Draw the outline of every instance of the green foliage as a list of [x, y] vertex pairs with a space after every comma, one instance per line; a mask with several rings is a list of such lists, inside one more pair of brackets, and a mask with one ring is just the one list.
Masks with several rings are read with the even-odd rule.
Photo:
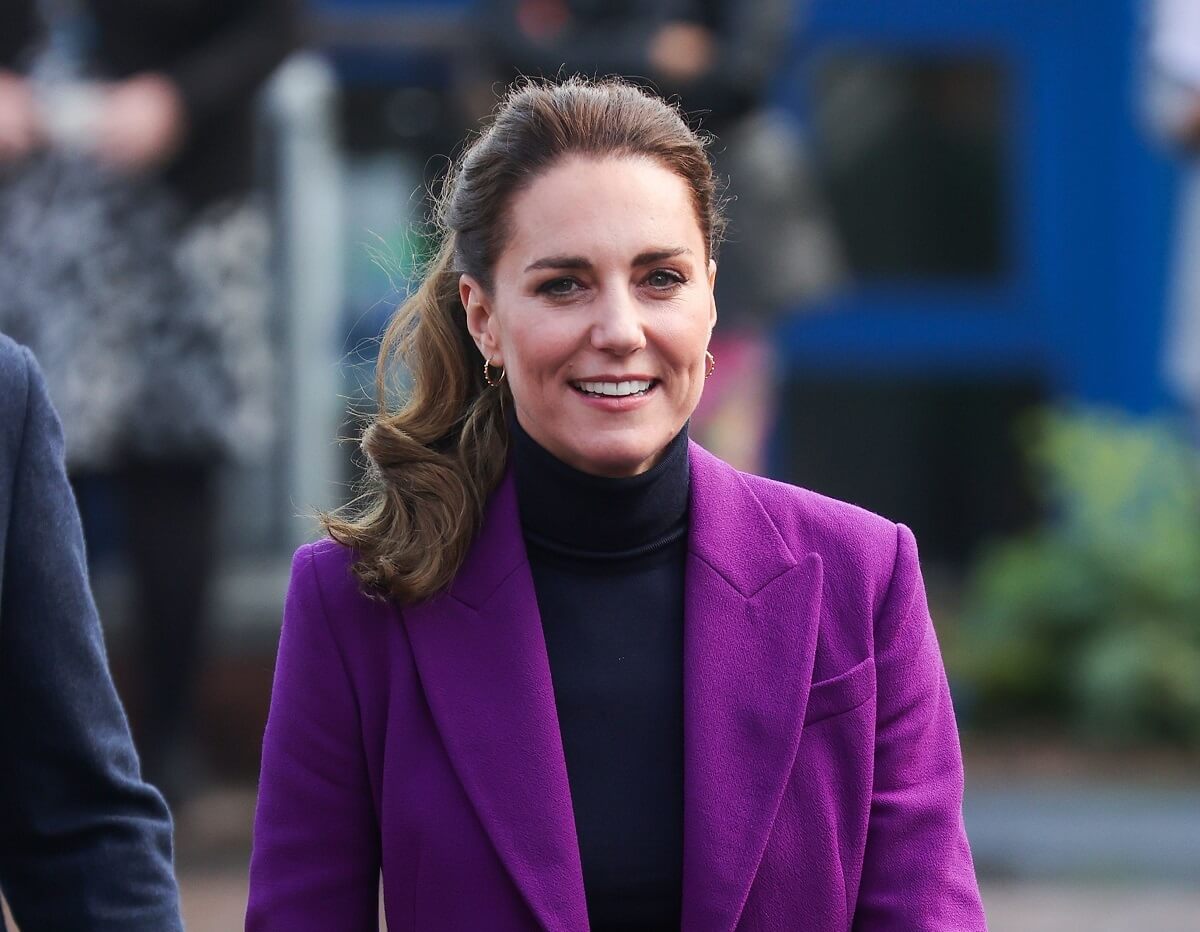
[[1169, 421], [1136, 419], [1106, 410], [1042, 411], [1025, 425], [1024, 439], [1049, 518], [1045, 525], [1023, 536], [997, 543], [982, 554], [968, 581], [962, 625], [952, 662], [973, 695], [976, 718], [982, 724], [1038, 721], [1063, 726], [1083, 736], [1107, 742], [1171, 741], [1200, 747], [1200, 457]]

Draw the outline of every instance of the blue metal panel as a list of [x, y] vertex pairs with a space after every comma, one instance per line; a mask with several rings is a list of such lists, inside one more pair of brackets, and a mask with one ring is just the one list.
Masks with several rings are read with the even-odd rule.
[[1045, 366], [1044, 342], [1037, 333], [1015, 321], [1010, 294], [999, 291], [926, 287], [857, 289], [824, 301], [819, 307], [790, 320], [783, 329], [788, 361], [808, 371], [835, 369], [842, 371], [858, 366], [875, 370], [1001, 373], [1011, 371], [1038, 372]]
[[[1006, 154], [1011, 273], [994, 286], [954, 292], [936, 284], [859, 288], [785, 322], [780, 333], [789, 365], [804, 367], [950, 371], [975, 370], [986, 376], [1036, 367], [1051, 388], [1076, 397], [1145, 411], [1165, 401], [1158, 364], [1162, 319], [1163, 275], [1172, 172], [1147, 144], [1135, 115], [1135, 0], [844, 0], [813, 0], [799, 45], [805, 54], [840, 48], [946, 54], [981, 52], [1002, 61], [1009, 71], [1010, 141]], [[787, 99], [794, 82], [780, 82], [784, 102], [805, 112], [803, 95]]]

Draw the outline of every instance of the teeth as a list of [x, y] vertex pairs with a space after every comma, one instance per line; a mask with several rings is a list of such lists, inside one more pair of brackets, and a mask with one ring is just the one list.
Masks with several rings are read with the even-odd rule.
[[634, 381], [610, 382], [576, 382], [576, 386], [589, 393], [611, 396], [624, 396], [641, 393], [647, 391], [651, 385], [651, 381], [636, 380]]

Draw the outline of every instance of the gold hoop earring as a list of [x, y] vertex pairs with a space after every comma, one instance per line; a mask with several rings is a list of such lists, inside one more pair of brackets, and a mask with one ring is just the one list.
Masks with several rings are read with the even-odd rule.
[[483, 366], [483, 374], [485, 381], [489, 387], [495, 388], [503, 382], [507, 372], [501, 367], [501, 375], [499, 379], [493, 380], [490, 370], [490, 359], [485, 359]]
[[705, 375], [706, 380], [711, 376], [715, 368], [715, 357], [711, 352], [706, 350], [705, 355], [707, 363]]

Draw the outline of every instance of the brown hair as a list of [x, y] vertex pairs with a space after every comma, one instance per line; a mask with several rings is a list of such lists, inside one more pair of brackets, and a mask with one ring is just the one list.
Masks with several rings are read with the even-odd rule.
[[[652, 158], [688, 182], [710, 258], [719, 244], [723, 221], [706, 139], [689, 127], [676, 108], [649, 92], [622, 80], [573, 77], [556, 83], [525, 79], [510, 89], [479, 136], [465, 150], [444, 181], [434, 214], [441, 244], [418, 289], [401, 306], [383, 335], [376, 375], [377, 411], [362, 433], [361, 448], [369, 463], [362, 493], [344, 509], [318, 516], [329, 536], [355, 550], [354, 572], [367, 590], [408, 602], [423, 600], [444, 588], [458, 571], [479, 528], [485, 502], [502, 477], [506, 464], [509, 437], [504, 412], [510, 398], [507, 382], [491, 388], [483, 378], [483, 360], [469, 332], [458, 289], [460, 274], [468, 273], [487, 287], [507, 234], [508, 209], [515, 195], [566, 155]], [[411, 376], [410, 394], [398, 408], [389, 407], [388, 376], [392, 362], [405, 363]]]

